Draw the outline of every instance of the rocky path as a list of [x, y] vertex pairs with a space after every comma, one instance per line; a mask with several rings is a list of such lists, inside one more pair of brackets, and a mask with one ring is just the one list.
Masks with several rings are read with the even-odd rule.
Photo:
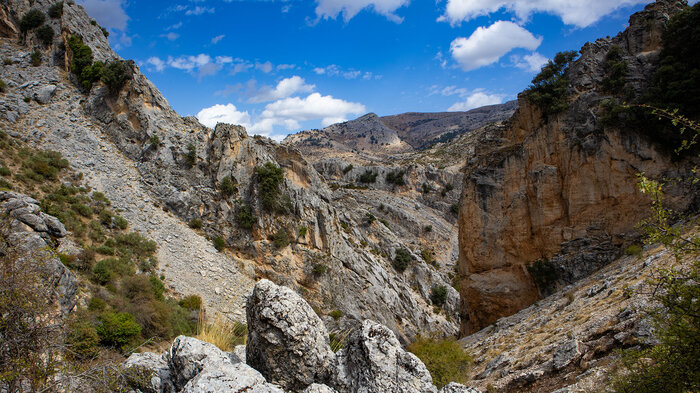
[[[158, 243], [159, 270], [172, 290], [183, 295], [200, 294], [208, 309], [222, 312], [234, 319], [243, 320], [245, 297], [254, 286], [252, 263], [216, 251], [210, 241], [190, 228], [178, 218], [158, 207], [157, 201], [149, 194], [148, 187], [140, 182], [136, 163], [123, 156], [94, 123], [87, 117], [79, 103], [84, 96], [64, 80], [58, 68], [28, 66], [29, 52], [21, 53], [4, 44], [0, 49], [0, 57], [16, 59], [16, 64], [3, 67], [2, 78], [8, 85], [8, 91], [0, 99], [0, 124], [7, 133], [18, 136], [37, 147], [61, 152], [74, 169], [85, 174], [85, 181], [93, 190], [103, 192], [112, 202], [114, 208], [130, 222], [130, 229], [148, 237]], [[39, 100], [51, 105], [40, 104], [35, 95], [44, 94]], [[31, 102], [24, 102], [24, 97], [35, 97]]]

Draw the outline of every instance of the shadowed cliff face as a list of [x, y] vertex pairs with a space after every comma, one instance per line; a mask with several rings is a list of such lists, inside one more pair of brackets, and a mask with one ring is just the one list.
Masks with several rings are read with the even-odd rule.
[[[460, 206], [459, 235], [462, 311], [462, 335], [470, 334], [535, 302], [541, 296], [526, 266], [538, 260], [549, 260], [557, 271], [560, 284], [568, 284], [588, 275], [619, 256], [621, 247], [627, 243], [636, 223], [648, 214], [648, 201], [636, 188], [636, 174], [643, 172], [652, 177], [675, 177], [688, 172], [688, 165], [672, 162], [672, 158], [637, 133], [602, 126], [598, 121], [599, 104], [606, 96], [598, 89], [604, 76], [603, 62], [611, 45], [620, 45], [629, 64], [628, 85], [637, 92], [647, 89], [657, 63], [662, 34], [669, 16], [687, 6], [680, 2], [660, 1], [631, 17], [629, 29], [614, 38], [602, 39], [582, 47], [580, 59], [570, 65], [567, 76], [571, 83], [569, 90], [571, 100], [569, 109], [562, 114], [547, 119], [521, 95], [519, 108], [507, 127], [486, 129], [476, 159], [467, 164], [463, 198]], [[676, 189], [672, 200], [679, 209], [687, 208], [692, 201], [692, 191]]]

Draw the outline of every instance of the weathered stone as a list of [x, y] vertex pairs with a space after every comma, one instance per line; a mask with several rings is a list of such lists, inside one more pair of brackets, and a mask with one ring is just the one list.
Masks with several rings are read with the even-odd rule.
[[212, 362], [207, 364], [200, 372], [182, 388], [181, 393], [235, 392], [258, 393], [285, 393], [282, 389], [267, 383], [260, 373], [254, 369], [242, 363], [233, 364], [229, 362]]
[[337, 393], [336, 389], [331, 388], [326, 385], [318, 384], [315, 383], [310, 385], [302, 392], [305, 393]]
[[358, 330], [351, 334], [346, 345], [338, 354], [338, 370], [334, 387], [341, 392], [397, 392], [414, 393], [437, 392], [436, 388], [432, 383], [432, 378], [425, 366], [416, 356], [404, 350], [391, 330], [375, 322], [366, 320]]
[[559, 370], [573, 363], [579, 359], [582, 355], [581, 348], [579, 340], [574, 338], [564, 343], [557, 347], [553, 355], [553, 363], [554, 369]]
[[235, 346], [233, 350], [230, 354], [231, 359], [233, 363], [239, 362], [246, 363], [246, 345], [237, 345], [239, 346]]
[[438, 393], [481, 393], [481, 391], [477, 389], [453, 382], [451, 382], [443, 387]]
[[212, 363], [220, 364], [227, 363], [231, 363], [228, 355], [212, 344], [195, 339], [191, 337], [179, 336], [174, 341], [169, 352], [166, 353], [165, 358], [173, 376], [172, 381], [176, 388], [181, 389], [204, 369], [207, 364]]
[[56, 85], [48, 85], [40, 88], [34, 93], [34, 99], [41, 104], [45, 104], [49, 103], [55, 94], [57, 87]]
[[259, 371], [271, 382], [279, 385], [286, 390], [301, 391], [314, 382], [325, 383], [335, 374], [335, 355], [329, 347], [328, 334], [321, 320], [304, 300], [289, 288], [278, 286], [268, 280], [261, 280], [256, 285], [247, 302], [247, 319], [249, 332], [246, 350], [246, 362]]
[[143, 393], [174, 393], [176, 390], [172, 383], [170, 371], [163, 355], [159, 355], [152, 353], [134, 353], [126, 360], [123, 366], [127, 371], [126, 375], [135, 378], [139, 378], [150, 377], [148, 383], [148, 388], [141, 387]]

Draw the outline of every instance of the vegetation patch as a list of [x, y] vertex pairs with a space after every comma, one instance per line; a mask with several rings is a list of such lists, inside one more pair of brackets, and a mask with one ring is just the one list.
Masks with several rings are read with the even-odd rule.
[[554, 291], [556, 282], [559, 277], [556, 267], [552, 262], [546, 259], [539, 259], [528, 265], [527, 269], [536, 285], [540, 293], [544, 296], [550, 294]]
[[358, 178], [358, 182], [363, 183], [373, 183], [375, 182], [378, 174], [370, 170], [365, 170]]
[[416, 341], [406, 348], [423, 362], [433, 378], [433, 382], [439, 389], [451, 382], [455, 382], [463, 384], [467, 382], [467, 374], [473, 362], [471, 358], [457, 341], [453, 338], [441, 339], [419, 336]]
[[45, 23], [45, 15], [40, 11], [36, 9], [30, 9], [21, 19], [19, 25], [21, 33], [25, 33], [38, 27]]
[[404, 248], [400, 248], [395, 250], [395, 256], [393, 262], [393, 266], [396, 270], [400, 272], [404, 272], [408, 266], [413, 260], [413, 257], [409, 250]]
[[256, 167], [256, 178], [259, 190], [261, 204], [264, 209], [270, 212], [274, 211], [278, 207], [280, 191], [280, 186], [284, 181], [284, 173], [282, 169], [271, 162], [266, 162], [264, 165]]
[[405, 171], [401, 170], [402, 171], [393, 171], [386, 174], [385, 179], [387, 183], [392, 184], [396, 186], [402, 186], [406, 184], [404, 179]]
[[559, 52], [558, 54], [543, 67], [541, 71], [532, 81], [531, 85], [524, 93], [528, 100], [542, 110], [545, 115], [554, 115], [565, 111], [568, 107], [568, 92], [569, 80], [565, 77], [565, 73], [570, 63], [576, 59], [578, 55], [575, 51]]
[[56, 19], [61, 17], [63, 13], [63, 1], [55, 3], [48, 9], [48, 14], [51, 18]]
[[446, 301], [447, 297], [447, 287], [443, 285], [434, 285], [431, 289], [431, 293], [430, 298], [433, 305], [440, 307], [444, 305]]

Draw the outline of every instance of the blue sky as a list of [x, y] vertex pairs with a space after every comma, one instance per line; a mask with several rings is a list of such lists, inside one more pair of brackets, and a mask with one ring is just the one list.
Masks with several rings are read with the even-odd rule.
[[462, 110], [512, 99], [527, 86], [541, 65], [558, 51], [578, 49], [587, 41], [615, 34], [624, 29], [630, 14], [643, 8], [646, 0], [220, 0], [136, 1], [132, 0], [78, 0], [99, 23], [110, 30], [110, 43], [123, 58], [133, 59], [162, 92], [176, 111], [182, 115], [197, 115], [203, 123], [212, 126], [218, 121], [244, 124], [250, 132], [278, 139], [289, 133], [355, 118], [369, 112], [388, 115], [411, 111], [428, 112]]

